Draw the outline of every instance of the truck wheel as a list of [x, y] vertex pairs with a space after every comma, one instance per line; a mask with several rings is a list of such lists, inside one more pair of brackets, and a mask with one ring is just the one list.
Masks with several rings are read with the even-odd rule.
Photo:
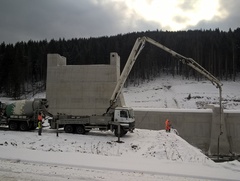
[[128, 131], [123, 130], [122, 135], [122, 136], [126, 135]]
[[21, 122], [19, 127], [20, 131], [25, 131], [29, 130], [29, 127], [27, 123], [26, 122], [22, 122], [22, 124]]
[[79, 134], [85, 134], [85, 131], [84, 126], [80, 125], [76, 127], [76, 133]]
[[65, 125], [64, 127], [64, 131], [67, 133], [73, 133], [74, 129], [72, 125]]
[[[126, 131], [122, 128], [124, 127], [120, 127], [120, 137], [124, 136], [124, 134], [125, 136], [128, 131]], [[114, 131], [115, 136], [118, 137], [118, 127], [116, 127]]]
[[9, 127], [10, 130], [17, 130], [18, 128], [18, 124], [15, 122], [10, 122]]

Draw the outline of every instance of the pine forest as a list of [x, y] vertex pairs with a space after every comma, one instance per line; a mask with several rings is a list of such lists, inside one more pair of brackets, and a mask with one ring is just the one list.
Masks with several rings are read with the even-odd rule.
[[[38, 41], [18, 42], [15, 44], [5, 44], [4, 42], [0, 44], [0, 95], [7, 96], [17, 99], [31, 92], [34, 94], [37, 90], [44, 90], [46, 86], [47, 58], [47, 53], [57, 53], [67, 58], [67, 65], [74, 65], [99, 64], [109, 64], [110, 57], [110, 52], [117, 52], [121, 58], [121, 71], [124, 66], [135, 42], [138, 37], [146, 36], [151, 38], [169, 48], [186, 57], [192, 58], [220, 80], [235, 80], [240, 71], [240, 27], [235, 30], [221, 31], [219, 29], [211, 30], [199, 30], [177, 31], [176, 32], [156, 30], [157, 31], [136, 32], [107, 37], [109, 36], [93, 38], [75, 38], [68, 40], [61, 38], [58, 41], [53, 39], [49, 41], [45, 40]], [[191, 68], [183, 64], [169, 54], [150, 44], [146, 43], [145, 47], [139, 56], [128, 78], [126, 85], [131, 84], [137, 85], [143, 81], [150, 80], [154, 78], [159, 77], [163, 74], [168, 74], [171, 76], [179, 75], [185, 78], [191, 77], [197, 80], [203, 79], [203, 77]]]

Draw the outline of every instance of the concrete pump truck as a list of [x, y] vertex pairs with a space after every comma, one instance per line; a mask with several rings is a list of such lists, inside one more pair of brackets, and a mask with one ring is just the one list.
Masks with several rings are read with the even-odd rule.
[[[129, 107], [117, 107], [116, 104], [122, 90], [125, 82], [137, 58], [141, 52], [144, 47], [145, 43], [147, 42], [165, 51], [170, 54], [181, 62], [191, 67], [211, 81], [220, 91], [220, 110], [221, 108], [221, 94], [222, 90], [221, 85], [222, 85], [217, 78], [216, 78], [191, 58], [188, 58], [181, 55], [148, 37], [139, 37], [135, 42], [127, 61], [114, 90], [111, 97], [110, 101], [110, 105], [107, 110], [103, 115], [89, 116], [81, 116], [63, 115], [59, 115], [51, 121], [51, 127], [54, 128], [62, 126], [64, 127], [65, 132], [70, 133], [75, 132], [79, 134], [84, 134], [92, 129], [97, 128], [100, 130], [110, 130], [114, 132], [116, 136], [124, 136], [128, 131], [132, 131], [135, 127], [135, 121], [134, 116], [133, 109]], [[118, 130], [120, 126], [120, 131]]]

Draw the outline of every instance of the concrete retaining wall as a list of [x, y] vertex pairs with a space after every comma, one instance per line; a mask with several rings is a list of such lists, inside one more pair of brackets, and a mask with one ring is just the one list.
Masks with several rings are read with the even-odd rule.
[[240, 111], [234, 111], [226, 110], [224, 116], [225, 114], [226, 129], [228, 137], [227, 138], [230, 144], [230, 151], [231, 149], [233, 153], [234, 152], [240, 153]]
[[[218, 154], [218, 146], [219, 126], [221, 124], [216, 124], [213, 120], [215, 119], [216, 111], [218, 111], [218, 107], [212, 107], [212, 109], [195, 110], [163, 109], [149, 110], [143, 109], [139, 110], [135, 110], [136, 124], [137, 128], [157, 130], [165, 129], [165, 120], [168, 119], [171, 121], [173, 128], [177, 129], [181, 137], [191, 144], [199, 148], [204, 152], [208, 154]], [[240, 115], [240, 111], [224, 111], [224, 123], [226, 127], [225, 132], [220, 136], [219, 147], [219, 154], [228, 154], [231, 152], [236, 153], [240, 153], [240, 121], [239, 119]]]

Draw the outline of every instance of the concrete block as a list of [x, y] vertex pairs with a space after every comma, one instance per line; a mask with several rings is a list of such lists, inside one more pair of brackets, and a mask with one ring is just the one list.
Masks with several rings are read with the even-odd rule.
[[[56, 54], [48, 54], [47, 80], [47, 84], [46, 97], [49, 102], [49, 110], [52, 114], [63, 113], [67, 114], [84, 115], [103, 114], [109, 106], [111, 96], [116, 85], [117, 80], [120, 76], [120, 58], [117, 53], [110, 53], [110, 65], [66, 65], [66, 58]], [[118, 102], [118, 106], [122, 106], [125, 102], [122, 96], [121, 96]]]
[[47, 63], [47, 67], [56, 66], [62, 66], [66, 65], [66, 58], [62, 56], [61, 56], [58, 54], [48, 54], [47, 57], [47, 61], [48, 59]]

